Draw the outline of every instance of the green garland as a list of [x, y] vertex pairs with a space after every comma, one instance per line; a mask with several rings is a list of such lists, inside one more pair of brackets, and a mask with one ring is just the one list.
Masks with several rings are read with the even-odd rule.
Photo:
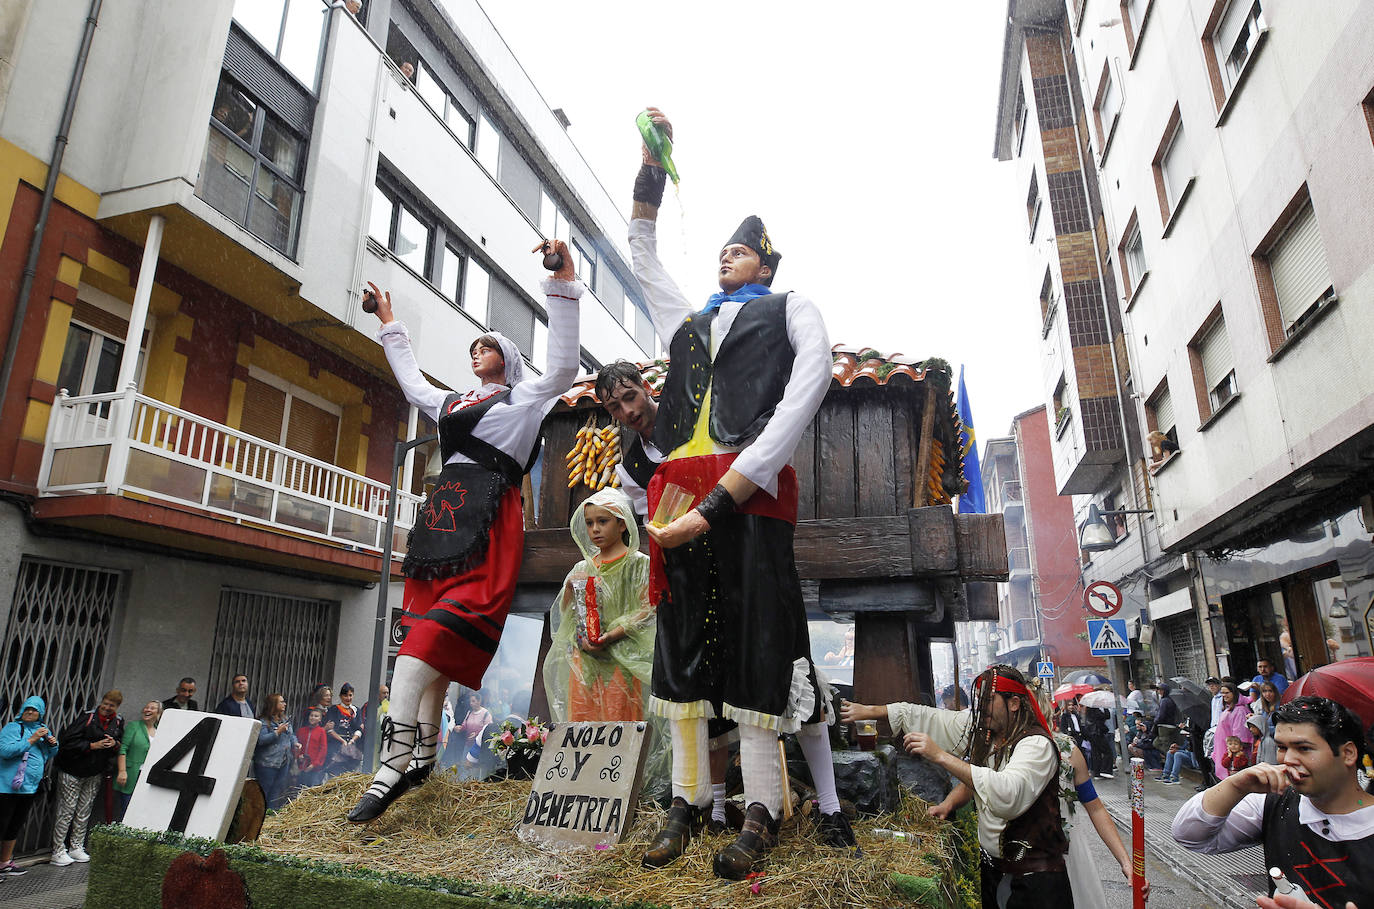
[[974, 804], [971, 800], [954, 815], [953, 825], [958, 831], [954, 834], [961, 859], [959, 872], [955, 879], [955, 887], [959, 906], [969, 909], [978, 909], [982, 906], [981, 889], [981, 851], [977, 834], [978, 814]]
[[221, 848], [230, 860], [230, 867], [244, 877], [251, 899], [258, 905], [315, 909], [322, 903], [320, 885], [331, 882], [343, 887], [360, 885], [391, 890], [394, 909], [437, 906], [526, 906], [544, 909], [665, 909], [661, 905], [642, 901], [624, 902], [592, 897], [543, 895], [519, 888], [481, 884], [441, 875], [419, 875], [268, 852], [252, 844], [226, 845], [215, 840], [113, 825], [95, 828], [91, 841], [96, 860], [92, 863], [86, 909], [159, 907], [162, 878], [174, 857], [188, 850], [204, 857]]

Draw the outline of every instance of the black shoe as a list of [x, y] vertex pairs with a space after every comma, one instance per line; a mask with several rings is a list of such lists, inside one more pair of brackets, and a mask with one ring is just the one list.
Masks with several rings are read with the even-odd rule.
[[743, 829], [738, 838], [714, 857], [713, 868], [716, 876], [732, 880], [744, 880], [757, 864], [762, 862], [768, 851], [776, 845], [779, 822], [773, 819], [767, 808], [760, 803], [750, 803], [745, 815]]
[[398, 781], [380, 796], [372, 794], [370, 790], [363, 795], [355, 807], [347, 816], [349, 822], [357, 824], [366, 823], [376, 819], [396, 800], [411, 789], [422, 785], [432, 773], [435, 764], [431, 763], [420, 767], [412, 767], [406, 770]]
[[854, 849], [857, 856], [862, 854], [858, 847], [849, 818], [841, 810], [833, 813], [821, 815], [817, 830], [818, 838], [823, 845], [835, 848]]
[[730, 828], [725, 821], [715, 819], [711, 817], [705, 823], [703, 830], [706, 834], [713, 835], [718, 835], [727, 832]]
[[702, 829], [705, 812], [702, 808], [688, 804], [682, 797], [674, 797], [664, 827], [659, 831], [642, 857], [641, 863], [644, 868], [655, 869], [665, 866], [681, 856], [692, 837]]

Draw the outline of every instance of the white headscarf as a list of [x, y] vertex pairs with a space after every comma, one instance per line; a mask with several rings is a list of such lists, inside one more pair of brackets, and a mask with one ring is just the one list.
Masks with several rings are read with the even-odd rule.
[[570, 530], [575, 541], [586, 559], [590, 562], [599, 550], [592, 542], [585, 523], [585, 508], [589, 505], [594, 505], [604, 508], [625, 522], [628, 538], [627, 548], [632, 551], [638, 549], [638, 532], [633, 507], [627, 495], [618, 488], [606, 487], [590, 496], [574, 509], [570, 522]]
[[505, 365], [505, 371], [506, 385], [512, 387], [524, 379], [523, 358], [516, 343], [499, 332], [491, 331], [486, 333], [497, 340], [501, 349]]

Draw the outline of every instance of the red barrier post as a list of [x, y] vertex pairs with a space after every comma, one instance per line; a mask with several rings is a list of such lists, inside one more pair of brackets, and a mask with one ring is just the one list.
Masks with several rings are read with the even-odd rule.
[[1145, 909], [1144, 827], [1144, 795], [1143, 791], [1144, 773], [1144, 760], [1140, 758], [1131, 758], [1131, 798], [1132, 820], [1133, 858], [1132, 891], [1133, 895], [1133, 909]]

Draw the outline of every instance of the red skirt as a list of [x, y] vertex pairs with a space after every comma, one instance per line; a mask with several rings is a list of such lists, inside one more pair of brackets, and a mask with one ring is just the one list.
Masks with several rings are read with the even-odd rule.
[[516, 586], [523, 553], [523, 505], [519, 487], [509, 487], [501, 497], [491, 531], [486, 560], [468, 572], [451, 577], [428, 580], [409, 578], [405, 580], [402, 626], [406, 633], [398, 655], [418, 658], [452, 680], [477, 690], [497, 649]]

